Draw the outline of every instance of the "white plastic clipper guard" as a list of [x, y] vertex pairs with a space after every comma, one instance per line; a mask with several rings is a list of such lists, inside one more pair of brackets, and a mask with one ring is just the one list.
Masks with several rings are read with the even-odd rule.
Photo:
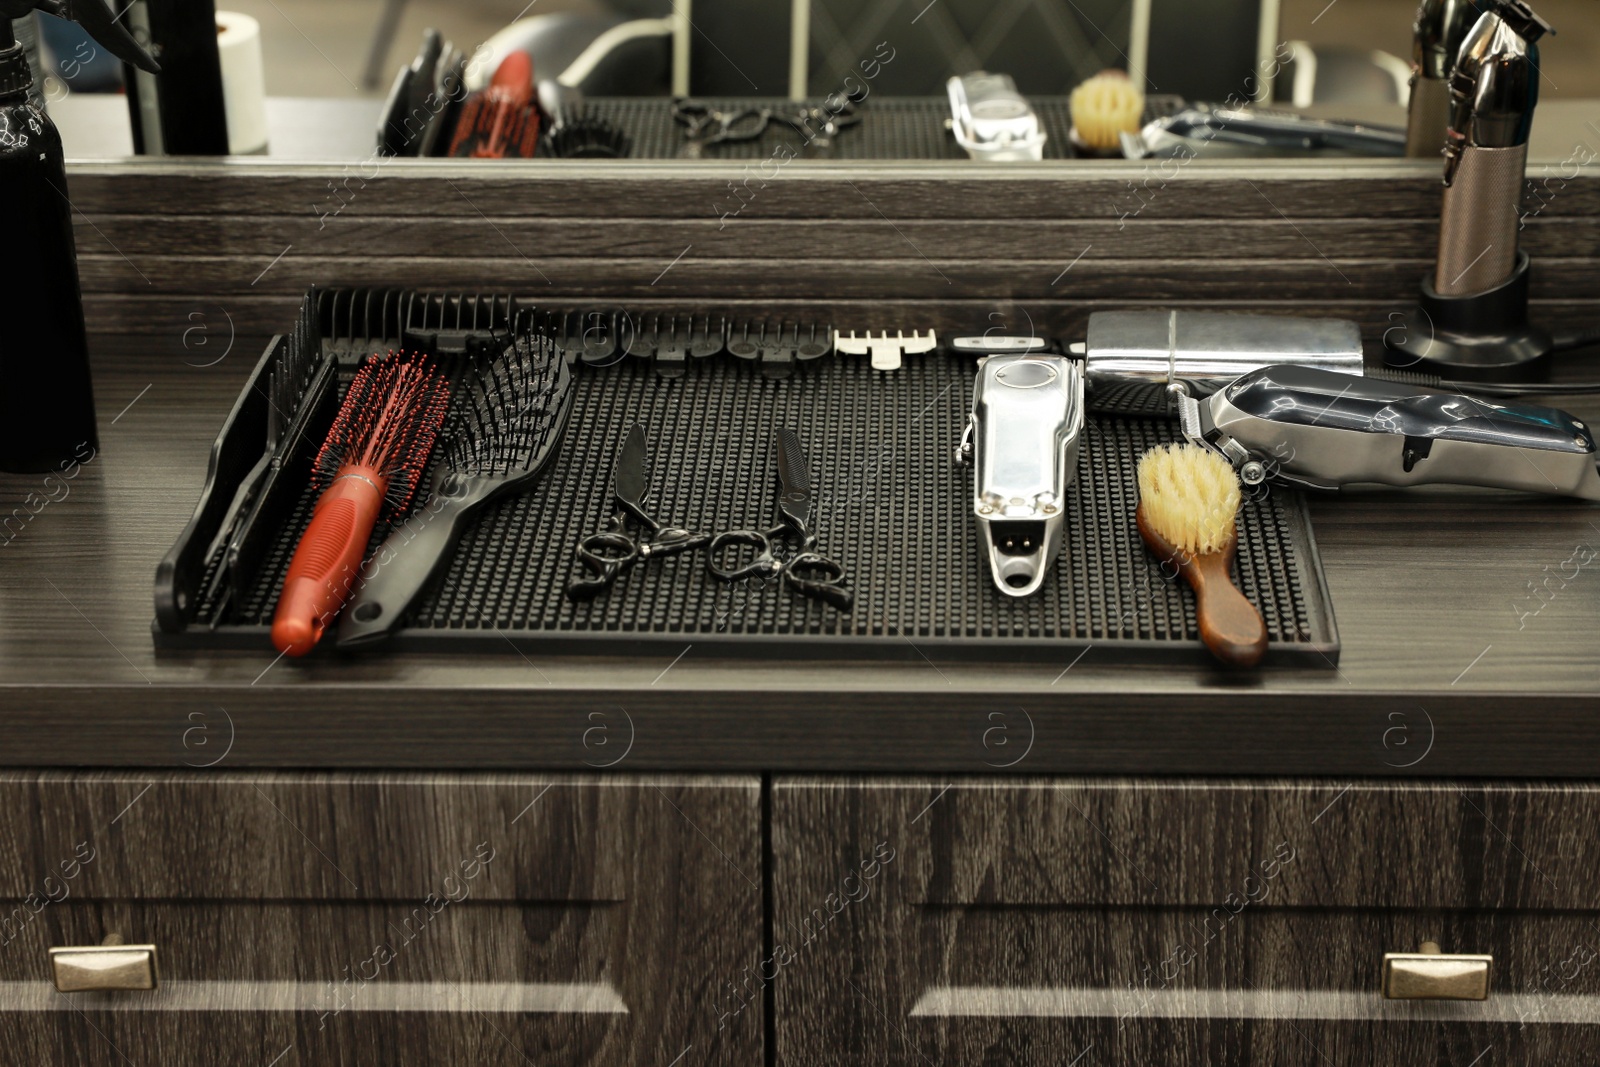
[[897, 330], [892, 337], [887, 330], [879, 332], [868, 331], [859, 336], [853, 331], [847, 334], [836, 331], [834, 335], [835, 352], [857, 355], [869, 355], [873, 370], [892, 371], [902, 368], [904, 355], [933, 351], [937, 346], [936, 331], [914, 332], [909, 335]]

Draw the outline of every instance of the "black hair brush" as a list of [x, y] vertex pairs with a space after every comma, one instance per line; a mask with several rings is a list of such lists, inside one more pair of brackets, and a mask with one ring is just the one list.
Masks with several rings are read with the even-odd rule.
[[545, 155], [566, 159], [627, 158], [631, 149], [631, 140], [625, 132], [608, 121], [594, 117], [580, 116], [565, 121], [550, 131], [545, 138]]
[[414, 601], [442, 565], [476, 513], [493, 499], [525, 487], [541, 474], [556, 451], [572, 404], [571, 368], [563, 351], [547, 338], [527, 330], [507, 340], [498, 356], [473, 360], [454, 389], [455, 410], [442, 438], [441, 458], [432, 473], [430, 494], [404, 525], [391, 532], [370, 563], [368, 573], [340, 622], [337, 645], [345, 648], [379, 643], [396, 629]]

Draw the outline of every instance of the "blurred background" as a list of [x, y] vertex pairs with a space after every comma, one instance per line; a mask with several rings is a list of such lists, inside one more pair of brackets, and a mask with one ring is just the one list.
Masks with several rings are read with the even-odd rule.
[[[558, 78], [570, 93], [568, 119], [587, 109], [596, 122], [540, 155], [627, 155], [658, 159], [682, 155], [688, 126], [667, 96], [733, 101], [823, 96], [841, 90], [902, 103], [874, 109], [873, 129], [840, 142], [841, 158], [961, 158], [947, 127], [946, 79], [982, 70], [1009, 76], [1039, 111], [1046, 159], [1070, 156], [1068, 93], [1108, 67], [1125, 70], [1139, 89], [1145, 123], [1192, 103], [1270, 103], [1312, 116], [1395, 128], [1405, 124], [1416, 0], [336, 0], [216, 0], [219, 36], [212, 39], [205, 17], [213, 0], [111, 0], [164, 57], [162, 78], [139, 75], [120, 102], [126, 71], [69, 24], [45, 18], [45, 98], [59, 105], [72, 153], [79, 155], [260, 153], [335, 159], [369, 149], [375, 127], [386, 155], [467, 155], [483, 147], [436, 135], [438, 130], [466, 131], [453, 104], [427, 121], [426, 99], [446, 99], [448, 74], [466, 63], [465, 88], [477, 93], [509, 55], [520, 65], [511, 79], [529, 87]], [[1600, 0], [1535, 0], [1536, 9], [1558, 32], [1540, 42], [1539, 98], [1549, 103], [1529, 151], [1537, 158], [1563, 159], [1600, 131], [1600, 79]], [[540, 104], [552, 132], [566, 120], [554, 118], [563, 90]], [[1356, 154], [1398, 154], [1393, 144], [1352, 148]], [[1274, 149], [1294, 155], [1305, 125]], [[772, 147], [763, 136], [745, 145], [754, 158]], [[743, 150], [739, 142], [717, 145], [723, 159]], [[217, 82], [213, 43], [222, 56], [222, 95]]]
[[[424, 29], [431, 26], [469, 50], [518, 15], [523, 0], [501, 3], [484, 0], [413, 0], [397, 6], [385, 0], [224, 0], [218, 5], [252, 15], [261, 22], [267, 65], [267, 92], [275, 96], [327, 96], [382, 95], [396, 66], [409, 60]], [[1383, 50], [1409, 62], [1414, 2], [1401, 0], [1281, 0], [1278, 39]], [[1558, 31], [1542, 45], [1546, 78], [1541, 91], [1554, 98], [1600, 97], [1600, 0], [1539, 0], [1533, 5]], [[670, 0], [652, 4], [647, 0], [537, 0], [526, 8], [527, 15], [573, 12], [595, 14], [665, 15], [671, 12]], [[400, 11], [379, 88], [362, 88], [362, 75], [378, 22], [387, 9]], [[845, 6], [902, 8], [908, 20], [926, 0], [879, 6], [851, 0]], [[1033, 5], [995, 0], [987, 5], [1000, 15]], [[1062, 86], [1024, 91], [1063, 91], [1080, 79], [1068, 77]], [[1104, 49], [1110, 64], [1118, 61], [1114, 50]], [[957, 70], [935, 71], [940, 80]], [[1159, 84], [1160, 74], [1152, 68], [1152, 78]], [[919, 23], [935, 18], [932, 10]], [[752, 6], [764, 0], [743, 0]], [[1000, 62], [990, 69], [1007, 69]]]
[[[518, 0], [223, 0], [217, 6], [251, 15], [261, 24], [267, 94], [276, 97], [382, 97], [395, 70], [410, 60], [425, 28], [434, 27], [468, 51], [518, 17], [566, 14], [640, 17], [668, 15], [673, 0], [536, 0], [525, 6]], [[829, 13], [856, 8], [885, 35], [915, 17], [931, 39], [954, 39], [963, 32], [980, 50], [985, 32], [1002, 27], [1011, 39], [1034, 37], [1068, 57], [1061, 85], [1019, 85], [1027, 92], [1064, 92], [1082, 76], [1075, 70], [1093, 58], [1107, 65], [1126, 65], [1097, 28], [1126, 40], [1126, 3], [1066, 4], [1081, 16], [1086, 6], [1100, 15], [1073, 19], [1078, 25], [1064, 27], [1042, 18], [1036, 34], [1027, 23], [1052, 5], [1034, 0], [984, 0], [982, 25], [966, 26], [971, 14], [955, 3], [953, 16], [915, 0], [868, 3], [818, 0], [813, 9], [813, 49], [825, 49], [839, 19]], [[1276, 39], [1383, 51], [1408, 62], [1414, 3], [1402, 0], [1280, 0]], [[1538, 0], [1537, 9], [1559, 32], [1543, 45], [1545, 97], [1600, 98], [1600, 0]], [[987, 63], [991, 69], [1007, 70], [1002, 56], [976, 54], [963, 57], [955, 44], [945, 48], [948, 68], [927, 72], [936, 81], [956, 72], [962, 58], [973, 60], [964, 70]], [[766, 0], [742, 0], [747, 7], [773, 6], [786, 27], [786, 7]], [[1161, 79], [1153, 59], [1150, 75], [1159, 86]]]

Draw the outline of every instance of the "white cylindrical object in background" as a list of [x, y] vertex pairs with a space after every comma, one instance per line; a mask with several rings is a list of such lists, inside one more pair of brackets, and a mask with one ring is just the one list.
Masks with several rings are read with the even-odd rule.
[[218, 45], [228, 132], [230, 154], [265, 154], [268, 144], [264, 70], [260, 25], [255, 18], [238, 12], [217, 11]]

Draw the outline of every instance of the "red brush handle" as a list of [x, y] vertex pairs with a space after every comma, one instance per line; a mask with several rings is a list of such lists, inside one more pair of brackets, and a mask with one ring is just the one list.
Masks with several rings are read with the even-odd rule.
[[302, 656], [313, 648], [349, 596], [385, 497], [386, 482], [374, 469], [347, 465], [319, 497], [309, 523], [299, 541], [284, 582], [272, 628], [273, 645], [289, 655]]

